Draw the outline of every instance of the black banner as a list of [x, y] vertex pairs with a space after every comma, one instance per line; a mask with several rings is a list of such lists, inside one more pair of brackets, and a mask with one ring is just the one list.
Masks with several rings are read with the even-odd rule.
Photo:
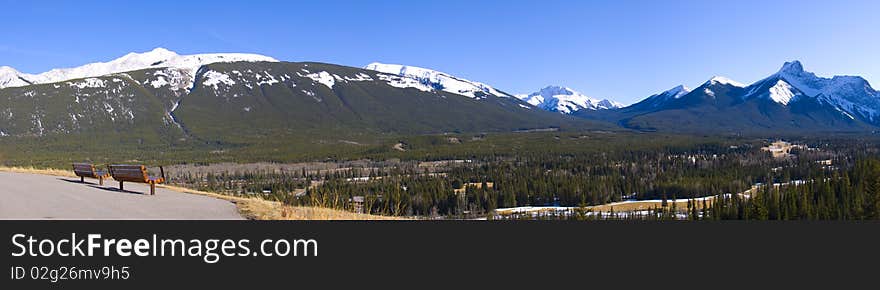
[[[349, 222], [343, 221], [258, 222], [254, 221], [2, 221], [4, 285], [3, 289], [69, 288], [74, 289], [153, 289], [157, 287], [242, 288], [273, 285], [288, 288], [312, 287], [336, 289], [341, 287], [388, 288], [418, 288], [442, 286], [468, 288], [479, 286], [493, 289], [505, 287], [595, 286], [604, 285], [626, 288], [667, 285], [703, 287], [713, 285], [746, 285], [757, 280], [768, 280], [779, 285], [838, 283], [849, 285], [873, 278], [879, 253], [878, 223], [732, 222], [674, 222], [668, 223], [580, 222], [390, 221]], [[164, 240], [168, 241], [164, 256], [156, 247]], [[186, 256], [179, 250], [171, 254], [171, 248], [188, 250]], [[97, 247], [88, 255], [90, 242]]]

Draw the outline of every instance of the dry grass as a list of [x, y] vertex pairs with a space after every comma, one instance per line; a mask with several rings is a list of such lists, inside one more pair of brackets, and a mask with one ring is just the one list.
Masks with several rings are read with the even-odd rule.
[[[610, 212], [612, 208], [616, 212], [638, 211], [656, 209], [662, 208], [662, 202], [650, 201], [643, 202], [633, 202], [618, 204], [609, 204], [586, 207], [593, 211]], [[677, 210], [682, 211], [687, 210], [687, 200], [678, 200], [675, 202]], [[698, 209], [702, 209], [702, 202], [698, 201], [696, 204]], [[671, 207], [673, 202], [669, 200], [666, 206]], [[707, 205], [711, 203], [711, 198], [707, 201]]]
[[66, 170], [46, 168], [22, 167], [14, 167], [0, 166], [0, 171], [20, 173], [37, 174], [58, 176], [71, 177], [75, 177], [75, 176], [72, 170]]
[[[345, 211], [326, 208], [310, 207], [296, 207], [285, 205], [279, 202], [250, 197], [238, 197], [168, 185], [160, 185], [159, 187], [184, 193], [202, 195], [225, 200], [235, 203], [241, 215], [248, 219], [257, 220], [398, 220], [403, 218], [353, 213]], [[74, 177], [72, 170], [50, 169], [27, 167], [10, 167], [0, 166], [0, 171], [70, 177]]]
[[288, 206], [276, 201], [271, 201], [258, 198], [248, 197], [239, 197], [189, 189], [175, 186], [163, 185], [159, 187], [176, 191], [193, 194], [208, 196], [220, 199], [227, 200], [236, 204], [241, 214], [248, 219], [263, 220], [399, 220], [403, 218], [384, 216], [352, 213], [346, 211], [326, 208], [314, 207]]
[[281, 211], [283, 219], [296, 220], [403, 220], [406, 218], [386, 216], [362, 214], [326, 208], [314, 207], [300, 207], [284, 206]]

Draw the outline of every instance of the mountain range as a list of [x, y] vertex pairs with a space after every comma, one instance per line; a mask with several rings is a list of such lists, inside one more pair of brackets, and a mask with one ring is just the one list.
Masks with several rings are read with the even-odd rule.
[[196, 140], [204, 142], [230, 142], [258, 137], [297, 136], [337, 136], [383, 134], [425, 134], [455, 132], [484, 132], [571, 128], [609, 128], [603, 123], [543, 111], [482, 83], [473, 82], [442, 73], [414, 67], [376, 64], [361, 68], [309, 62], [282, 62], [270, 57], [252, 54], [213, 54], [179, 55], [166, 49], [159, 48], [143, 53], [132, 53], [108, 62], [89, 64], [77, 68], [56, 69], [40, 74], [26, 74], [5, 66], [0, 75], [0, 136], [50, 136], [70, 134], [125, 135], [147, 140]]
[[536, 92], [529, 94], [524, 94], [516, 95], [516, 97], [532, 105], [545, 110], [565, 114], [571, 114], [583, 110], [602, 110], [617, 109], [624, 106], [620, 103], [606, 99], [599, 100], [587, 96], [567, 87], [557, 86], [548, 86]]
[[0, 88], [11, 87], [19, 87], [37, 84], [55, 83], [67, 80], [103, 76], [111, 74], [147, 69], [166, 68], [173, 68], [177, 73], [187, 75], [185, 79], [190, 85], [197, 70], [203, 65], [221, 62], [279, 62], [273, 58], [254, 54], [229, 53], [223, 54], [202, 54], [182, 56], [163, 48], [157, 48], [149, 52], [143, 53], [131, 53], [109, 62], [93, 63], [73, 68], [54, 69], [40, 74], [27, 74], [19, 72], [13, 68], [6, 66], [0, 67]]
[[615, 110], [578, 114], [582, 117], [614, 122], [623, 127], [640, 130], [711, 133], [749, 133], [764, 134], [780, 132], [795, 132], [870, 131], [879, 126], [880, 95], [865, 79], [855, 76], [835, 76], [831, 78], [818, 77], [813, 73], [805, 71], [799, 60], [785, 63], [779, 71], [750, 85], [746, 85], [723, 77], [714, 77], [693, 90], [681, 85], [665, 92], [654, 95], [632, 105]]
[[820, 77], [805, 70], [799, 61], [788, 62], [777, 72], [748, 86], [723, 77], [715, 77], [693, 89], [680, 85], [628, 106], [606, 99], [592, 98], [564, 86], [548, 86], [534, 93], [514, 95], [484, 83], [421, 67], [397, 64], [372, 63], [362, 68], [311, 62], [285, 62], [263, 55], [234, 53], [181, 55], [162, 47], [143, 53], [131, 53], [114, 60], [34, 74], [22, 73], [10, 67], [0, 67], [0, 136], [63, 136], [71, 134], [86, 134], [106, 136], [136, 136], [140, 140], [234, 142], [256, 138], [403, 134], [430, 134], [456, 132], [504, 132], [530, 130], [581, 130], [622, 128], [640, 131], [773, 134], [783, 132], [872, 131], [880, 125], [880, 96], [862, 77], [850, 76]]

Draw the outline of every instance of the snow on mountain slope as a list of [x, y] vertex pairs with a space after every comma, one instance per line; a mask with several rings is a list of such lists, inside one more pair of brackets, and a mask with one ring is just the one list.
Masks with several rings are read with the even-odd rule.
[[787, 105], [793, 98], [799, 94], [786, 82], [782, 80], [778, 80], [776, 84], [769, 89], [769, 98], [778, 103], [783, 105]]
[[25, 86], [30, 84], [21, 78], [22, 74], [16, 70], [10, 67], [6, 66], [2, 66], [0, 69], [0, 88], [8, 87], [12, 87]]
[[802, 64], [798, 61], [786, 62], [778, 73], [774, 75], [784, 79], [809, 96], [823, 100], [852, 115], [863, 116], [871, 122], [877, 122], [880, 114], [880, 94], [872, 88], [866, 80], [857, 76], [835, 76], [831, 78], [818, 77], [813, 73], [804, 71]]
[[556, 86], [548, 86], [535, 93], [516, 95], [516, 97], [532, 105], [548, 111], [557, 112], [564, 114], [568, 114], [585, 109], [592, 110], [596, 110], [613, 109], [623, 107], [620, 103], [612, 101], [606, 99], [600, 100], [592, 98], [566, 87]]
[[779, 71], [747, 86], [723, 77], [714, 77], [688, 93], [680, 95], [671, 91], [655, 95], [631, 106], [617, 111], [620, 115], [611, 115], [612, 119], [625, 127], [650, 130], [709, 132], [739, 132], [830, 131], [858, 131], [876, 128], [880, 123], [880, 95], [863, 78], [854, 76], [837, 76], [824, 79], [804, 70], [799, 61], [786, 62]]
[[716, 84], [720, 84], [729, 85], [737, 87], [745, 87], [745, 85], [743, 84], [723, 76], [716, 76], [707, 81], [707, 84], [713, 85]]
[[778, 72], [750, 86], [749, 93], [743, 97], [747, 99], [756, 96], [765, 96], [782, 105], [787, 105], [801, 95], [817, 99], [832, 106], [837, 110], [844, 112], [849, 116], [860, 116], [869, 122], [876, 123], [880, 120], [880, 93], [874, 90], [867, 81], [860, 77], [854, 76], [835, 76], [831, 78], [820, 77], [811, 72], [806, 72], [799, 61], [786, 62]]
[[662, 93], [661, 94], [669, 97], [675, 99], [675, 98], [679, 98], [684, 95], [692, 91], [691, 90], [688, 86], [680, 85], [673, 88]]
[[471, 81], [453, 76], [449, 74], [424, 68], [404, 65], [392, 64], [386, 64], [375, 62], [363, 67], [366, 69], [392, 75], [393, 76], [381, 75], [378, 77], [392, 86], [400, 88], [415, 88], [423, 91], [440, 90], [469, 97], [476, 99], [481, 99], [487, 96], [506, 97], [511, 97], [508, 94], [501, 92], [490, 86], [479, 82]]
[[75, 79], [101, 76], [151, 68], [170, 68], [162, 75], [157, 75], [157, 80], [151, 83], [155, 88], [165, 84], [172, 84], [172, 80], [177, 79], [191, 84], [198, 68], [209, 63], [246, 61], [255, 62], [278, 62], [273, 58], [255, 54], [228, 53], [181, 55], [163, 48], [157, 48], [151, 51], [143, 53], [130, 53], [113, 61], [87, 64], [82, 66], [71, 68], [55, 69], [36, 75], [19, 73], [10, 68], [6, 69], [0, 69], [0, 88], [25, 86], [29, 83], [22, 81], [10, 81], [11, 77], [6, 75], [14, 73], [20, 78], [32, 83], [52, 83]]
[[678, 85], [678, 86], [658, 94], [653, 95], [633, 105], [641, 107], [646, 106], [649, 108], [655, 108], [661, 106], [667, 102], [671, 100], [677, 99], [693, 91], [689, 87], [682, 85]]
[[716, 98], [716, 93], [715, 89], [718, 89], [719, 87], [730, 86], [737, 88], [743, 88], [747, 86], [743, 84], [723, 76], [714, 76], [698, 88], [702, 88], [702, 92], [707, 96], [712, 98]]

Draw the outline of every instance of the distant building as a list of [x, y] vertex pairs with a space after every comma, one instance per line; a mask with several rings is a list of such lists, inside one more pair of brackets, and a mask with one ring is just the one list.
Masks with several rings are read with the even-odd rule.
[[771, 143], [771, 144], [762, 148], [762, 150], [770, 152], [771, 156], [775, 158], [782, 158], [791, 157], [791, 149], [803, 149], [807, 147], [803, 145], [794, 145], [790, 143], [785, 141], [780, 140]]

